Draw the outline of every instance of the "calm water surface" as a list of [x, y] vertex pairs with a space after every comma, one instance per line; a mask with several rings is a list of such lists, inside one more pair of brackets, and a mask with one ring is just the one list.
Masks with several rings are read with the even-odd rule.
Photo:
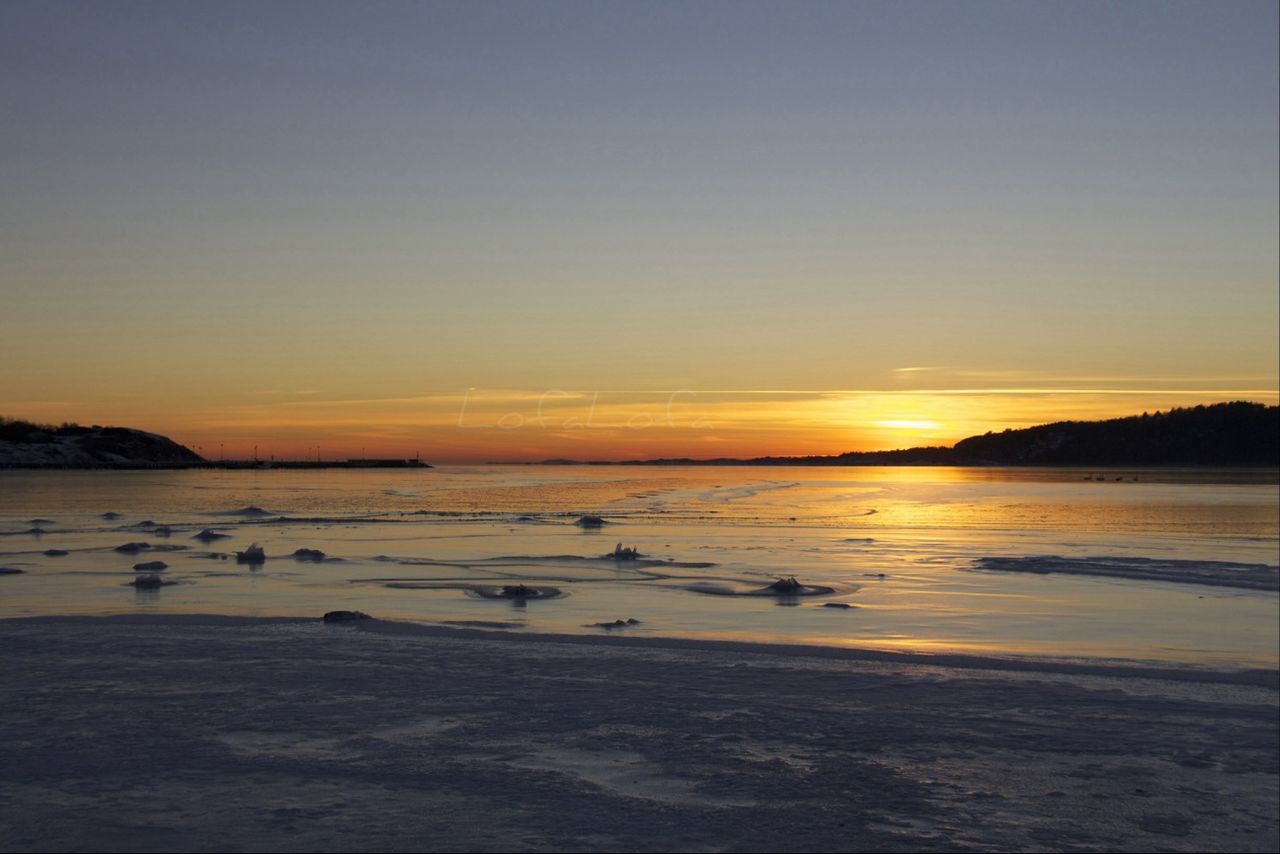
[[[852, 469], [486, 466], [376, 471], [0, 472], [0, 565], [24, 571], [0, 577], [0, 616], [168, 612], [314, 616], [334, 608], [359, 609], [386, 618], [543, 631], [601, 633], [594, 623], [633, 618], [641, 622], [614, 632], [884, 648], [1148, 660], [1213, 665], [1276, 666], [1280, 624], [1276, 592], [1117, 578], [992, 572], [975, 568], [977, 558], [1051, 555], [1117, 563], [1135, 559], [1280, 564], [1280, 489], [1276, 472], [879, 468]], [[834, 592], [812, 597], [740, 596], [789, 575]], [[480, 594], [518, 583], [562, 592], [558, 598], [528, 601], [487, 598]], [[154, 560], [167, 562], [167, 587], [136, 590], [134, 564]], [[233, 553], [259, 543], [269, 558], [260, 564], [238, 564]], [[618, 542], [641, 551], [644, 561], [603, 560]], [[330, 559], [317, 563], [288, 557], [296, 548], [322, 549]], [[582, 514], [601, 514], [610, 524], [590, 531], [572, 524]], [[191, 537], [205, 527], [230, 535], [207, 546]], [[153, 548], [131, 555], [114, 551], [126, 542], [146, 542]], [[168, 536], [156, 535], [150, 523], [170, 526]]]

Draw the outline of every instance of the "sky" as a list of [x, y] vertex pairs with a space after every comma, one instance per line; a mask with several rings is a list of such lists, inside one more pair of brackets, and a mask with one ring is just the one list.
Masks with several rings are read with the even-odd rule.
[[949, 443], [971, 434], [1070, 418], [1109, 417], [1224, 400], [1280, 399], [1280, 195], [1276, 2], [788, 2], [7, 2], [0, 12], [0, 416], [135, 426], [171, 436], [211, 456], [415, 455], [434, 461], [829, 453]]

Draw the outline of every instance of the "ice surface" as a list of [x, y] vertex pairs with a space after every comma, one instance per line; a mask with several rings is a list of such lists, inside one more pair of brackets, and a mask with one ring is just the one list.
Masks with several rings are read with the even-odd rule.
[[1243, 564], [1218, 561], [1163, 559], [1111, 556], [1076, 558], [1053, 556], [1027, 556], [1023, 557], [984, 557], [974, 561], [978, 569], [1045, 574], [1056, 573], [1145, 580], [1269, 591], [1280, 590], [1280, 567], [1266, 564]]
[[[1277, 487], [1268, 474], [1158, 472], [1101, 493], [1077, 474], [1047, 471], [883, 469], [830, 470], [578, 468], [496, 466], [419, 472], [0, 472], [0, 564], [25, 571], [5, 580], [0, 616], [156, 612], [314, 616], [340, 604], [389, 619], [497, 625], [517, 618], [523, 631], [602, 634], [593, 624], [623, 616], [644, 621], [616, 635], [764, 640], [877, 649], [959, 650], [986, 654], [1136, 659], [1221, 666], [1276, 666], [1280, 636], [1276, 615]], [[178, 585], [151, 596], [121, 596], [135, 563], [161, 558]], [[568, 594], [543, 601], [479, 593], [518, 585]], [[834, 592], [817, 599], [781, 595], [770, 586], [793, 575], [804, 588]], [[611, 535], [572, 524], [585, 515], [600, 515], [626, 535]], [[270, 559], [239, 564], [233, 558], [256, 541]], [[205, 530], [227, 542], [176, 551]], [[112, 550], [130, 539], [150, 545], [131, 558]], [[826, 601], [857, 606], [843, 619], [821, 606]], [[39, 521], [50, 529], [38, 541], [24, 532]], [[100, 518], [106, 508], [125, 514], [119, 521]]]
[[693, 642], [656, 642], [617, 632], [575, 639], [423, 628], [375, 620], [355, 621], [340, 631], [319, 622], [197, 617], [0, 620], [6, 770], [0, 782], [0, 820], [7, 850], [449, 850], [558, 851], [697, 850], [1063, 850], [1275, 851], [1278, 842], [1276, 686], [1232, 684], [1202, 672], [1134, 674], [1036, 665], [1013, 671], [974, 661], [962, 667], [928, 657], [875, 657]]

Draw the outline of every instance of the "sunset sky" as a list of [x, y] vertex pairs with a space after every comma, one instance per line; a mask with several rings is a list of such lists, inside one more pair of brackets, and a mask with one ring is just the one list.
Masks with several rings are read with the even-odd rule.
[[1107, 417], [1238, 398], [1275, 404], [1280, 395], [1277, 3], [779, 2], [55, 3], [6, 1], [0, 13], [0, 415], [125, 425], [167, 434], [212, 456], [401, 455], [444, 461], [825, 453], [953, 442], [971, 434], [1068, 418]]

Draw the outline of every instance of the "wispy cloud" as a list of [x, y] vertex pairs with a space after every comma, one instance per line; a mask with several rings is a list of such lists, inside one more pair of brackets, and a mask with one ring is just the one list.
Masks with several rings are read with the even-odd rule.
[[1152, 386], [1181, 386], [1213, 384], [1218, 389], [1224, 384], [1251, 384], [1252, 389], [1260, 385], [1280, 386], [1280, 374], [1243, 374], [1233, 375], [1211, 374], [1194, 375], [1144, 374], [1066, 374], [1020, 369], [997, 369], [956, 366], [947, 367], [931, 366], [927, 367], [903, 367], [892, 369], [899, 380], [909, 379], [912, 375], [929, 373], [935, 376], [933, 382], [943, 379], [962, 381], [1005, 382], [1054, 387], [1087, 383], [1109, 387], [1119, 384], [1143, 384], [1142, 388], [1134, 389], [1140, 392]]

